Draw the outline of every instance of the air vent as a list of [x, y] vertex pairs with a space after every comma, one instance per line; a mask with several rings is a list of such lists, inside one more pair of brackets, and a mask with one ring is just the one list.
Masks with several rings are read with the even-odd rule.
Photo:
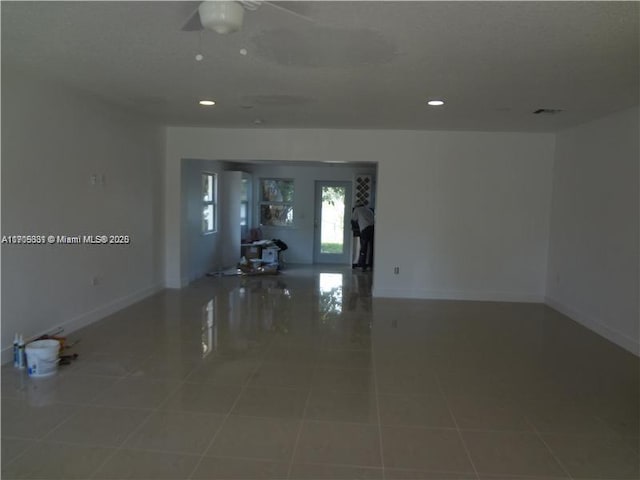
[[373, 177], [370, 175], [356, 175], [355, 180], [354, 205], [359, 205], [372, 206], [373, 181]]
[[554, 115], [559, 113], [563, 111], [560, 109], [552, 109], [542, 108], [533, 112], [533, 114], [537, 114]]

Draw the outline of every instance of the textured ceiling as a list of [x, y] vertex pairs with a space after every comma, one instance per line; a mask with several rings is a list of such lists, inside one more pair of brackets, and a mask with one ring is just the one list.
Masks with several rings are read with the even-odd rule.
[[[2, 70], [27, 69], [146, 113], [167, 125], [246, 127], [434, 129], [553, 131], [596, 118], [639, 103], [639, 2], [293, 2], [286, 4], [314, 20], [310, 22], [266, 3], [254, 11], [246, 11], [243, 30], [230, 35], [180, 31], [199, 2], [2, 2]], [[425, 99], [440, 96], [448, 102], [441, 108], [428, 108]], [[198, 98], [214, 98], [218, 105], [207, 109], [197, 105]], [[539, 108], [562, 109], [557, 115], [532, 115]], [[193, 59], [199, 51], [205, 56], [201, 63]]]

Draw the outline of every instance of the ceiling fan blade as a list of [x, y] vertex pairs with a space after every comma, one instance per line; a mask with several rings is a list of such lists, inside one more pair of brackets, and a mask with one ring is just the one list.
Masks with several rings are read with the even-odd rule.
[[313, 23], [317, 23], [313, 19], [307, 16], [303, 13], [306, 9], [306, 5], [303, 4], [306, 2], [292, 1], [264, 1], [264, 3], [272, 7], [301, 19]]
[[182, 31], [199, 31], [204, 29], [201, 23], [198, 8], [196, 8], [187, 21], [181, 28]]

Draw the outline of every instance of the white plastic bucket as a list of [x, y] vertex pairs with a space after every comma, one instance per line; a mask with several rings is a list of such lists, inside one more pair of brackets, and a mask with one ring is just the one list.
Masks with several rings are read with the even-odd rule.
[[48, 339], [44, 340], [38, 340], [27, 344], [25, 348], [27, 364], [27, 369], [29, 377], [45, 377], [53, 375], [57, 372], [58, 359], [58, 355], [60, 344], [57, 340]]

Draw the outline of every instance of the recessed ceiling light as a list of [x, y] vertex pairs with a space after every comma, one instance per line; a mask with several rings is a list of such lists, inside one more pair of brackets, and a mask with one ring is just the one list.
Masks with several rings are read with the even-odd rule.
[[444, 105], [444, 101], [443, 100], [439, 100], [435, 99], [433, 100], [429, 100], [427, 103], [428, 105], [433, 106], [440, 106]]
[[199, 104], [205, 106], [211, 106], [215, 105], [215, 101], [209, 100], [203, 100], [199, 101]]

